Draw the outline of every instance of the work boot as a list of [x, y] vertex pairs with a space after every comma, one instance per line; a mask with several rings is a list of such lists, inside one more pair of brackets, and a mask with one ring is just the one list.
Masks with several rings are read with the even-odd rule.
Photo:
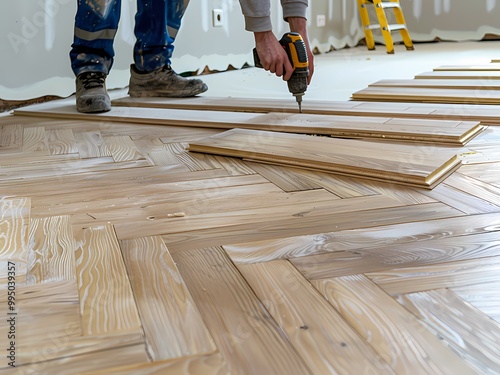
[[151, 72], [140, 72], [133, 63], [131, 66], [131, 74], [129, 88], [129, 95], [132, 97], [189, 97], [197, 95], [204, 92], [208, 89], [207, 85], [200, 79], [188, 79], [181, 76], [174, 71], [171, 67], [167, 65]]
[[92, 113], [105, 112], [111, 110], [111, 102], [106, 89], [105, 83], [106, 75], [100, 72], [85, 72], [78, 75], [76, 79], [76, 107], [79, 112], [86, 113]]

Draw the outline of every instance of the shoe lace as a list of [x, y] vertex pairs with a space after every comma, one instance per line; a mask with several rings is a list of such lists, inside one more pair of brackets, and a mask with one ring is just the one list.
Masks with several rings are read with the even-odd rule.
[[83, 73], [80, 78], [83, 85], [85, 89], [100, 87], [104, 86], [105, 79], [105, 75], [103, 73], [95, 72], [86, 72], [88, 73]]

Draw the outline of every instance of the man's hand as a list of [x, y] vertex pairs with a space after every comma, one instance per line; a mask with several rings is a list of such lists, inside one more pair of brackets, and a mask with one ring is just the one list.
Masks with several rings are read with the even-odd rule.
[[297, 17], [288, 17], [287, 21], [290, 27], [290, 31], [297, 32], [299, 33], [304, 41], [306, 48], [308, 56], [309, 72], [308, 83], [310, 83], [314, 72], [314, 56], [311, 50], [307, 30], [307, 21], [305, 18]]
[[268, 70], [280, 77], [282, 76], [284, 80], [289, 80], [293, 72], [293, 68], [285, 51], [272, 31], [266, 31], [264, 32], [256, 32], [254, 33], [256, 48], [261, 64], [265, 70]]

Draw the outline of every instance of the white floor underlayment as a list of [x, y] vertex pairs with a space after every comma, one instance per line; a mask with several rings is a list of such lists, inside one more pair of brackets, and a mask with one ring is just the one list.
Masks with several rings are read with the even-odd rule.
[[[402, 43], [395, 45], [395, 54], [387, 54], [384, 45], [377, 45], [375, 50], [370, 51], [364, 46], [343, 49], [315, 56], [315, 74], [303, 100], [319, 100], [348, 101], [353, 93], [366, 87], [370, 84], [382, 79], [413, 79], [415, 75], [426, 72], [443, 65], [465, 65], [488, 64], [493, 59], [500, 59], [500, 40], [489, 41], [416, 43], [414, 51], [407, 51]], [[209, 90], [201, 95], [213, 97], [266, 98], [288, 98], [294, 100], [287, 88], [286, 83], [279, 78], [270, 73], [258, 68], [247, 68], [199, 76], [209, 85]], [[110, 91], [112, 99], [119, 98], [127, 95], [127, 89]], [[67, 99], [74, 102], [74, 97]]]
[[[315, 56], [315, 74], [303, 100], [349, 100], [352, 93], [356, 92], [381, 79], [413, 79], [415, 75], [432, 70], [440, 65], [456, 65], [487, 64], [493, 59], [500, 59], [500, 41], [482, 41], [480, 42], [451, 42], [421, 43], [415, 44], [415, 50], [407, 51], [403, 45], [396, 45], [394, 54], [387, 54], [384, 45], [377, 45], [376, 50], [370, 51], [364, 46], [349, 48]], [[202, 95], [218, 97], [283, 98], [291, 97], [284, 82], [279, 78], [261, 69], [253, 68], [207, 75], [200, 77], [209, 85], [209, 90]]]

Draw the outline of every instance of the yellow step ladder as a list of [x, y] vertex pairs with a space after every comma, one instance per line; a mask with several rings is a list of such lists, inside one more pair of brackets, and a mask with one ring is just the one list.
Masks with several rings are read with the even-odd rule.
[[[392, 54], [394, 53], [394, 44], [391, 33], [395, 31], [399, 31], [407, 50], [412, 50], [414, 49], [412, 41], [409, 34], [399, 0], [389, 0], [385, 1], [379, 0], [358, 0], [358, 7], [368, 49], [371, 50], [375, 49], [375, 42], [373, 36], [372, 30], [380, 28], [387, 48], [387, 53]], [[369, 10], [368, 5], [373, 5], [378, 19], [378, 24], [370, 24]], [[392, 9], [397, 23], [395, 24], [389, 24], [385, 13], [385, 9]]]

